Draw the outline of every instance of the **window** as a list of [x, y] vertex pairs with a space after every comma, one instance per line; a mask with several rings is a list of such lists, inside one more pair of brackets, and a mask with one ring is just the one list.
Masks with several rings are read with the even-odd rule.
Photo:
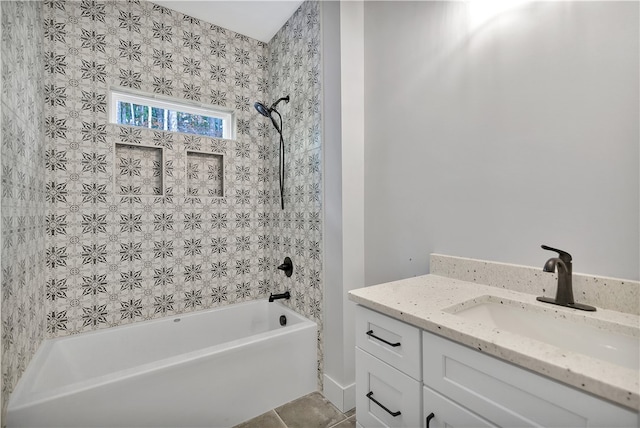
[[152, 95], [140, 95], [112, 89], [110, 93], [110, 122], [118, 124], [142, 127], [158, 130], [173, 131], [207, 136], [217, 138], [233, 139], [233, 116], [231, 112], [200, 104], [189, 104], [183, 101], [157, 97]]

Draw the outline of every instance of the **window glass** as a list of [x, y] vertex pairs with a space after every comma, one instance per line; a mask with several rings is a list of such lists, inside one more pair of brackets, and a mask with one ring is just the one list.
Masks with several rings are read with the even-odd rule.
[[172, 131], [201, 135], [217, 138], [232, 138], [231, 128], [232, 124], [231, 113], [187, 105], [180, 106], [173, 102], [129, 94], [112, 91], [112, 107], [111, 118], [112, 122], [125, 125], [144, 127], [157, 130]]
[[223, 121], [219, 118], [198, 115], [188, 114], [190, 113], [177, 112], [177, 131], [202, 135], [206, 135], [212, 137], [221, 138], [223, 134]]

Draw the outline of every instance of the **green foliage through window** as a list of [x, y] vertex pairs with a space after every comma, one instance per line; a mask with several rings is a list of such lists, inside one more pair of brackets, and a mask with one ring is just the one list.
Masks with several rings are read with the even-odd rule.
[[117, 123], [126, 125], [137, 126], [160, 130], [181, 132], [207, 136], [217, 138], [223, 138], [223, 131], [224, 121], [220, 118], [209, 116], [188, 113], [170, 109], [160, 108], [121, 101], [117, 101]]

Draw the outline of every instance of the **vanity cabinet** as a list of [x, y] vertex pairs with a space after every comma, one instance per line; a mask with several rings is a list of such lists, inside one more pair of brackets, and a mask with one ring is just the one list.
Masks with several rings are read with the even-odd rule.
[[363, 427], [418, 427], [421, 423], [421, 392], [422, 384], [377, 358], [359, 348], [356, 348], [356, 410], [357, 414], [356, 418]]
[[358, 305], [356, 317], [356, 418], [358, 425], [366, 428], [377, 427], [398, 427], [415, 428], [421, 426], [422, 413], [421, 390], [422, 386], [421, 357], [421, 332], [418, 328]]
[[451, 400], [431, 389], [425, 386], [423, 389], [423, 405], [424, 411], [423, 418], [424, 424], [429, 426], [429, 428], [463, 427], [484, 428], [496, 427], [496, 425], [492, 424], [464, 407]]
[[427, 428], [442, 427], [568, 427], [637, 427], [640, 421], [637, 413], [528, 370], [366, 308], [358, 305], [356, 318], [356, 417], [358, 424], [364, 428], [375, 427], [418, 427]]
[[[423, 380], [426, 387], [494, 425], [508, 427], [512, 426], [527, 427], [531, 426], [552, 427], [638, 427], [638, 414], [543, 376], [431, 333], [423, 331]], [[425, 417], [433, 411], [435, 415], [429, 428], [446, 425], [438, 423], [441, 401], [435, 398], [432, 403], [425, 394], [424, 401]], [[477, 426], [475, 422], [469, 425], [463, 424], [459, 426]]]

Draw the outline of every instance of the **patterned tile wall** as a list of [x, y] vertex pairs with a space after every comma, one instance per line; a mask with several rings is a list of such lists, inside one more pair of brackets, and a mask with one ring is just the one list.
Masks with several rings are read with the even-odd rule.
[[117, 165], [115, 169], [115, 188], [117, 193], [121, 195], [163, 195], [163, 156], [161, 147], [149, 147], [116, 143], [115, 146], [115, 160]]
[[219, 154], [203, 153], [187, 151], [187, 194], [193, 197], [197, 197], [201, 195], [220, 196], [224, 196], [224, 181], [223, 177], [224, 165], [224, 161], [223, 156]]
[[[306, 1], [268, 45], [148, 2], [52, 1], [45, 3], [47, 178], [47, 315], [49, 336], [54, 337], [248, 300], [289, 289], [293, 296], [290, 306], [319, 323], [319, 371], [322, 367], [321, 180], [319, 4]], [[106, 92], [110, 84], [233, 108], [237, 116], [237, 141], [230, 141], [107, 124]], [[114, 153], [116, 144], [163, 147], [165, 197], [117, 194], [113, 174], [121, 173]], [[291, 96], [291, 103], [281, 106], [287, 150], [286, 210], [280, 210], [278, 183], [278, 140], [269, 120], [258, 115], [251, 105], [256, 101], [270, 102], [286, 93]], [[291, 279], [274, 269], [289, 254], [297, 266]], [[205, 161], [186, 152], [211, 152], [223, 155], [224, 165], [215, 156]], [[223, 180], [224, 198], [215, 191]], [[200, 173], [206, 166], [207, 180]]]
[[[279, 271], [272, 275], [274, 287], [281, 291], [289, 289], [292, 295], [290, 306], [318, 323], [318, 371], [320, 389], [322, 384], [323, 342], [322, 221], [322, 178], [321, 117], [320, 6], [318, 2], [309, 1], [302, 4], [299, 8], [269, 43], [269, 99], [273, 101], [289, 94], [291, 101], [287, 104], [281, 104], [277, 107], [283, 117], [283, 131], [286, 147], [285, 211], [280, 210], [278, 182], [272, 181], [271, 192], [274, 197], [269, 214], [272, 220], [273, 253], [280, 262], [287, 256], [291, 257], [295, 266], [292, 278], [287, 278]], [[274, 156], [270, 165], [272, 171], [278, 171], [278, 157]], [[278, 137], [272, 134], [271, 139], [274, 148], [278, 147]]]
[[1, 263], [2, 299], [1, 304], [2, 332], [1, 336], [2, 358], [2, 416], [4, 416], [8, 397], [45, 335], [45, 251], [44, 228], [45, 203], [43, 166], [45, 149], [42, 124], [44, 118], [42, 43], [43, 36], [42, 21], [42, 4], [38, 2], [1, 1], [0, 5], [2, 94], [1, 99], [1, 232]]
[[[44, 19], [46, 74], [45, 78], [47, 153], [47, 303], [48, 333], [51, 337], [71, 334], [263, 297], [271, 291], [271, 272], [276, 265], [269, 252], [272, 237], [263, 217], [271, 204], [270, 181], [274, 179], [263, 167], [272, 151], [266, 144], [267, 129], [257, 120], [253, 102], [267, 97], [268, 79], [267, 44], [148, 2], [140, 1], [50, 1], [46, 2]], [[106, 103], [108, 86], [117, 86], [232, 108], [236, 113], [238, 138], [234, 141], [108, 124]], [[120, 160], [122, 145], [139, 146], [139, 154], [157, 147], [164, 151], [164, 196], [147, 195], [158, 186], [153, 173], [146, 179], [149, 189], [121, 189], [135, 173]], [[187, 150], [224, 154], [225, 196], [209, 195], [206, 188], [188, 193]], [[126, 164], [137, 157], [125, 155]], [[146, 162], [158, 163], [149, 157]]]

